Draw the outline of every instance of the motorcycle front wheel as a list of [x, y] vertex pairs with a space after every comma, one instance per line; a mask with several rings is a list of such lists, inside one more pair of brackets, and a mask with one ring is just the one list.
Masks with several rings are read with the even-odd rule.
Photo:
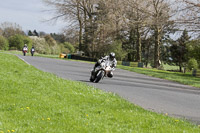
[[96, 76], [95, 84], [96, 83], [97, 83], [101, 80], [104, 75], [104, 71], [99, 71]]
[[90, 82], [94, 82], [95, 78], [93, 78], [92, 74], [90, 77]]

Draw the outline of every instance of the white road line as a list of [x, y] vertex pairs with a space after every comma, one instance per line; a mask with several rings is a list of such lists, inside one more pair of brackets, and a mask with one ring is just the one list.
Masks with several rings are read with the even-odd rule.
[[16, 56], [26, 63], [26, 64], [31, 65], [29, 63], [22, 58], [16, 55]]
[[22, 58], [18, 56], [15, 54], [9, 53], [5, 53], [0, 51], [0, 53], [8, 54], [17, 56], [17, 57], [23, 61], [27, 64], [30, 65], [29, 63]]

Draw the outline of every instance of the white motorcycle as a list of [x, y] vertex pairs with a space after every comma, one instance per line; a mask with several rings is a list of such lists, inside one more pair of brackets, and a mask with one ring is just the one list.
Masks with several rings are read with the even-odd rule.
[[112, 70], [112, 69], [110, 65], [109, 61], [103, 61], [100, 65], [96, 67], [94, 71], [91, 72], [90, 81], [93, 82], [98, 83], [102, 78], [102, 81], [104, 77], [108, 77], [107, 76]]

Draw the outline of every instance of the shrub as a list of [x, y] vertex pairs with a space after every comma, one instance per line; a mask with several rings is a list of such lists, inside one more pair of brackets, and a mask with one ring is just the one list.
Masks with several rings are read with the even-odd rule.
[[49, 46], [51, 53], [52, 54], [59, 54], [60, 52], [60, 48], [56, 41], [49, 35], [47, 35], [44, 37], [46, 41]]
[[22, 35], [16, 34], [18, 35], [16, 35], [9, 37], [8, 41], [9, 39], [9, 45], [10, 49], [13, 49], [22, 50], [22, 49], [24, 46], [24, 44], [27, 44], [29, 50], [32, 46], [32, 41], [29, 37]]
[[23, 36], [21, 35], [15, 35], [13, 36], [12, 36], [8, 38], [9, 42], [9, 47], [11, 48], [12, 46], [13, 50], [15, 48], [18, 50], [22, 50], [22, 49], [24, 45]]
[[35, 36], [30, 36], [30, 37], [32, 41], [33, 46], [34, 46], [37, 53], [44, 54], [50, 54], [51, 52], [50, 48], [48, 44], [45, 40], [46, 39]]
[[71, 43], [67, 42], [65, 42], [64, 45], [64, 47], [68, 49], [70, 52], [70, 53], [74, 53], [75, 52], [75, 48], [74, 47]]
[[196, 59], [192, 58], [188, 61], [188, 68], [189, 70], [196, 69], [198, 68], [198, 64]]
[[0, 37], [0, 50], [8, 50], [9, 49], [9, 45], [8, 41], [5, 37], [1, 36]]
[[65, 48], [63, 44], [60, 44], [60, 49], [61, 53], [67, 54], [70, 53], [69, 49]]

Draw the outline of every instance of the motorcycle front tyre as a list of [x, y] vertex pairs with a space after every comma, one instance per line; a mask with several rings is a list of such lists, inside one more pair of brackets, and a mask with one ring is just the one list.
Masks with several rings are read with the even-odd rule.
[[93, 78], [92, 74], [90, 77], [90, 82], [94, 82], [95, 78]]
[[95, 83], [98, 83], [102, 78], [104, 74], [104, 71], [99, 71], [96, 77]]

